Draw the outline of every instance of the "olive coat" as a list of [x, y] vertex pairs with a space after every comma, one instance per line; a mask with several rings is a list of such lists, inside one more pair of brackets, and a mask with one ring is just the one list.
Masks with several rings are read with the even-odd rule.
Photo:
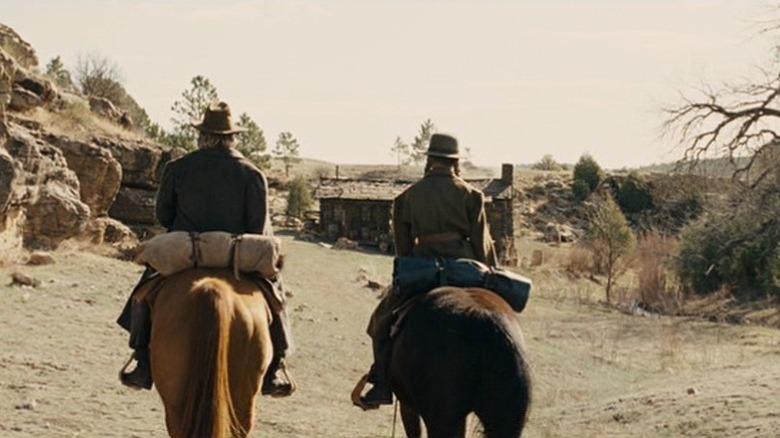
[[[490, 235], [484, 205], [484, 196], [482, 192], [469, 184], [454, 173], [452, 169], [434, 168], [427, 172], [423, 178], [408, 188], [393, 201], [393, 228], [396, 256], [471, 258], [491, 266], [496, 266], [497, 260], [494, 245]], [[442, 233], [458, 233], [463, 238], [422, 245], [418, 244], [417, 238], [421, 236], [441, 234]]]

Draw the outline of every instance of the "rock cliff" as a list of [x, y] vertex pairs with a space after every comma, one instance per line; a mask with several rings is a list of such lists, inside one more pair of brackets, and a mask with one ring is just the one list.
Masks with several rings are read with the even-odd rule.
[[[8, 26], [0, 24], [0, 252], [11, 258], [25, 247], [55, 247], [64, 240], [74, 238], [117, 244], [134, 244], [137, 232], [154, 225], [153, 203], [161, 169], [176, 153], [124, 129], [107, 104], [97, 105], [95, 98], [75, 95], [61, 91], [38, 71], [39, 62], [33, 48]], [[112, 120], [91, 123], [90, 118]], [[114, 128], [104, 129], [105, 124], [117, 124]]]

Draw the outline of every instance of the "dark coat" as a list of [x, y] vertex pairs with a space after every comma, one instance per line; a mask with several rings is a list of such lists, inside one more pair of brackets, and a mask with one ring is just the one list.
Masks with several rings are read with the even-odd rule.
[[166, 164], [156, 199], [156, 216], [161, 225], [169, 231], [225, 231], [238, 234], [243, 233], [271, 234], [268, 216], [268, 186], [266, 178], [260, 170], [241, 154], [233, 149], [215, 148], [197, 150]]
[[[491, 266], [496, 266], [496, 254], [487, 223], [483, 193], [447, 169], [436, 168], [431, 170], [419, 181], [408, 188], [394, 200], [393, 211], [394, 238], [397, 256], [449, 257], [474, 259]], [[451, 232], [459, 234], [463, 238], [444, 242], [426, 245], [416, 245], [416, 239], [421, 236]]]

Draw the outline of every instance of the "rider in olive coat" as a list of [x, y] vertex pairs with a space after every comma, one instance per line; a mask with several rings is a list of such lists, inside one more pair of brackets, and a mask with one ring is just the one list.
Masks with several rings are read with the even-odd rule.
[[[268, 207], [268, 184], [265, 176], [258, 168], [234, 148], [234, 135], [244, 129], [233, 126], [229, 106], [221, 101], [205, 110], [203, 122], [193, 126], [199, 130], [198, 149], [166, 164], [156, 198], [156, 216], [161, 225], [169, 231], [191, 231], [198, 232], [223, 231], [235, 234], [250, 233], [272, 235]], [[277, 306], [271, 305], [276, 314], [270, 327], [274, 356], [262, 388], [263, 395], [283, 396], [291, 394], [295, 388], [282, 359], [292, 350], [291, 336], [280, 278], [256, 280], [266, 282], [273, 291]], [[135, 388], [150, 388], [152, 383], [148, 346], [151, 321], [147, 304], [131, 299], [132, 303], [126, 307], [118, 322], [131, 332], [130, 345], [135, 351], [137, 365], [134, 372], [122, 374], [122, 383]], [[150, 276], [147, 272], [141, 282]]]
[[[424, 177], [408, 188], [394, 200], [392, 220], [396, 253], [397, 257], [437, 257], [474, 259], [490, 266], [496, 266], [496, 254], [487, 223], [483, 193], [460, 178], [458, 142], [454, 137], [443, 134], [434, 134], [430, 140]], [[386, 382], [390, 351], [390, 328], [395, 320], [394, 310], [398, 308], [405, 302], [405, 298], [391, 289], [374, 311], [367, 330], [373, 341], [374, 361], [368, 380], [374, 385], [361, 400], [365, 407], [375, 407], [379, 405], [392, 403], [392, 394]]]

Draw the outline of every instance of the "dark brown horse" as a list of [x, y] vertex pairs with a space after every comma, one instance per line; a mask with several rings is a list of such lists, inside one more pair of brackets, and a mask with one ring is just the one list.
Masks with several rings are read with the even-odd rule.
[[390, 384], [401, 405], [401, 412], [405, 430], [409, 437], [421, 437], [421, 417], [430, 438], [452, 438], [465, 436], [467, 416], [473, 412], [480, 419], [486, 437], [493, 438], [519, 437], [524, 427], [530, 401], [531, 386], [528, 366], [524, 358], [522, 335], [514, 312], [500, 297], [484, 289], [472, 288], [441, 287], [430, 292], [413, 304], [403, 320], [401, 330], [394, 343], [390, 372]]
[[246, 437], [254, 424], [254, 401], [272, 356], [269, 328], [270, 313], [267, 303], [254, 282], [245, 279], [236, 281], [229, 271], [216, 269], [192, 269], [169, 276], [157, 290], [146, 297], [152, 309], [151, 364], [155, 384], [164, 404], [168, 433], [175, 438], [203, 438]]

